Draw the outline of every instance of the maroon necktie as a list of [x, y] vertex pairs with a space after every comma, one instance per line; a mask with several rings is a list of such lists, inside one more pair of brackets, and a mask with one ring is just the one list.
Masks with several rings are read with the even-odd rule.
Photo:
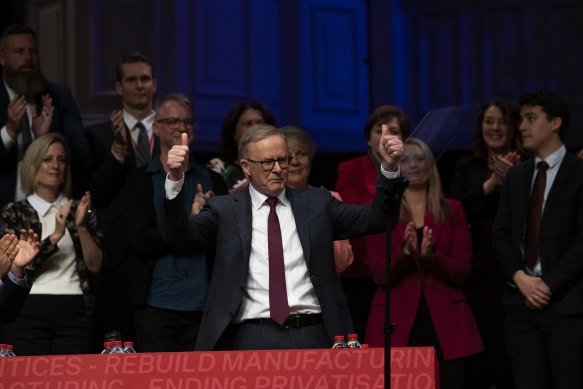
[[537, 166], [538, 170], [532, 190], [529, 206], [529, 208], [526, 231], [525, 254], [524, 253], [525, 262], [529, 269], [533, 269], [537, 262], [539, 255], [540, 226], [542, 215], [542, 208], [546, 184], [546, 171], [549, 166], [545, 161], [540, 161]]
[[269, 197], [266, 201], [270, 207], [268, 219], [268, 244], [269, 266], [269, 289], [270, 317], [276, 322], [281, 325], [285, 322], [289, 314], [289, 310], [287, 298], [283, 249], [281, 231], [278, 217], [276, 211], [277, 198]]

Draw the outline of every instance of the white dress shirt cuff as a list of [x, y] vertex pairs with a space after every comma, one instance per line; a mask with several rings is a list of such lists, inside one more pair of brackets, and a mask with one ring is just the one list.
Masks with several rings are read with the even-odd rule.
[[170, 200], [174, 199], [179, 193], [184, 183], [185, 178], [183, 174], [180, 180], [176, 181], [172, 181], [169, 177], [169, 172], [166, 177], [165, 184], [165, 186], [166, 198]]
[[385, 178], [390, 179], [396, 178], [400, 176], [400, 168], [401, 167], [397, 166], [397, 170], [394, 172], [389, 171], [385, 169], [384, 168], [381, 163], [380, 171], [381, 169], [381, 173]]
[[3, 126], [1, 130], [0, 131], [0, 136], [3, 143], [6, 149], [7, 149], [14, 145], [17, 141], [11, 138], [9, 134], [8, 133], [6, 126]]

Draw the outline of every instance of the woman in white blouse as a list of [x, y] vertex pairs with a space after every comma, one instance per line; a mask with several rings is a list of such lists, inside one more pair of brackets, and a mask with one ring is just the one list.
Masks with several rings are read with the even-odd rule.
[[9, 204], [4, 208], [0, 221], [0, 234], [15, 233], [24, 225], [33, 230], [41, 238], [41, 249], [39, 254], [26, 269], [34, 285], [17, 321], [9, 324], [3, 324], [0, 328], [0, 342], [13, 344], [16, 355], [39, 355], [91, 353], [95, 351], [95, 327], [92, 315], [95, 307], [95, 298], [91, 288], [92, 276], [100, 271], [103, 263], [103, 254], [101, 248], [101, 234], [97, 229], [97, 221], [91, 209], [90, 196], [88, 192], [79, 200], [69, 199], [72, 184], [67, 144], [63, 136], [58, 133], [49, 133], [36, 139], [28, 148], [23, 159], [21, 169], [21, 183], [23, 192], [27, 197], [23, 200]]

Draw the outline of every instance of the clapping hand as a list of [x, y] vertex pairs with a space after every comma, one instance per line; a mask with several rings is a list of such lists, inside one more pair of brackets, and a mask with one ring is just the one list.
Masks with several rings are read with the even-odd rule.
[[10, 137], [15, 140], [17, 139], [18, 135], [22, 130], [21, 126], [21, 122], [23, 115], [26, 115], [26, 110], [27, 104], [25, 96], [20, 96], [10, 101], [7, 111], [7, 116], [6, 129]]
[[54, 109], [52, 102], [52, 98], [48, 95], [44, 95], [42, 98], [43, 105], [40, 115], [36, 115], [36, 109], [32, 109], [32, 130], [37, 138], [49, 132], [52, 120]]
[[13, 234], [4, 234], [0, 239], [0, 277], [3, 277], [10, 269], [19, 249], [18, 245], [18, 241], [17, 237]]
[[114, 110], [110, 116], [111, 124], [113, 132], [113, 136], [112, 151], [117, 158], [122, 159], [127, 155], [128, 149], [128, 145], [127, 134], [125, 124], [123, 118], [123, 112], [120, 110]]
[[207, 199], [214, 196], [214, 192], [210, 191], [203, 193], [203, 188], [201, 184], [197, 184], [197, 193], [195, 197], [194, 201], [192, 205], [192, 214], [194, 215], [200, 213]]
[[505, 154], [500, 154], [493, 157], [492, 156], [491, 165], [493, 168], [493, 173], [500, 177], [503, 182], [510, 167], [511, 167], [520, 160], [520, 155], [516, 152], [509, 152]]
[[[419, 244], [418, 239], [417, 228], [414, 222], [409, 222], [406, 227], [405, 232], [405, 239], [404, 244], [403, 251], [406, 255], [410, 255], [417, 256], [419, 249]], [[428, 226], [424, 226], [422, 231], [423, 231], [421, 244], [420, 251], [420, 257], [425, 258], [430, 256], [433, 254], [432, 237], [432, 230]]]
[[23, 229], [22, 228], [20, 238], [17, 243], [18, 247], [18, 252], [12, 264], [11, 273], [17, 277], [22, 279], [24, 272], [24, 268], [37, 256], [40, 251], [40, 245], [39, 236], [31, 229], [27, 230]]
[[433, 253], [432, 238], [432, 231], [428, 226], [424, 226], [423, 229], [423, 236], [421, 244], [421, 257], [424, 258], [430, 257]]
[[89, 216], [91, 212], [91, 201], [90, 192], [87, 191], [82, 197], [80, 201], [76, 210], [75, 219], [75, 223], [77, 227], [85, 227]]
[[53, 244], [57, 244], [60, 239], [65, 235], [66, 229], [66, 223], [68, 215], [69, 215], [72, 203], [72, 200], [69, 200], [63, 205], [59, 208], [55, 218], [55, 227], [53, 232], [50, 236], [50, 239]]

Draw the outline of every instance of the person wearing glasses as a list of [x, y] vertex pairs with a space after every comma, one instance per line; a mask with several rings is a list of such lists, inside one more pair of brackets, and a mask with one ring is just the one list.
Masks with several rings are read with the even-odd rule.
[[[206, 298], [210, 273], [208, 263], [209, 259], [202, 245], [169, 245], [162, 240], [154, 204], [164, 201], [164, 184], [168, 170], [166, 163], [168, 152], [173, 146], [181, 143], [181, 135], [186, 134], [189, 143], [194, 137], [196, 126], [193, 105], [187, 97], [181, 94], [168, 94], [156, 104], [156, 113], [153, 129], [160, 142], [160, 156], [151, 159], [147, 165], [135, 170], [124, 189], [126, 197], [132, 200], [126, 204], [125, 217], [132, 246], [131, 253], [133, 266], [130, 284], [130, 301], [134, 305], [136, 344], [136, 349], [141, 352], [164, 352], [193, 351], [197, 337], [204, 303]], [[182, 210], [186, 215], [194, 211], [192, 206], [197, 195], [206, 199], [213, 195], [227, 194], [227, 187], [221, 175], [197, 163], [191, 152], [185, 174], [184, 188], [187, 200]]]
[[120, 331], [124, 339], [133, 339], [133, 315], [130, 308], [126, 279], [131, 266], [126, 259], [130, 244], [125, 232], [127, 227], [121, 217], [127, 201], [121, 197], [122, 188], [132, 171], [148, 162], [151, 155], [159, 155], [159, 145], [153, 133], [154, 114], [153, 105], [153, 98], [156, 91], [156, 80], [153, 73], [152, 62], [146, 55], [139, 53], [125, 54], [116, 67], [116, 92], [121, 97], [122, 109], [113, 111], [110, 120], [90, 126], [86, 130], [92, 154], [91, 190], [93, 203], [97, 212], [101, 229], [104, 233], [104, 249], [107, 260], [107, 265], [102, 274], [104, 287], [98, 290], [99, 297], [98, 316], [103, 332]]
[[[272, 125], [262, 124], [252, 127], [242, 136], [239, 147], [240, 165], [250, 184], [246, 191], [209, 198], [199, 214], [188, 216], [184, 210], [188, 205], [188, 186], [184, 183], [189, 151], [187, 137], [183, 133], [181, 145], [173, 146], [168, 155], [167, 165], [170, 172], [166, 181], [166, 201], [159, 204], [160, 225], [165, 240], [176, 246], [200, 245], [216, 251], [213, 271], [195, 350], [330, 348], [334, 336], [353, 332], [353, 326], [342, 289], [336, 274], [334, 259], [334, 240], [384, 231], [387, 219], [383, 207], [383, 189], [379, 193], [372, 205], [350, 205], [337, 200], [325, 188], [286, 189], [291, 158], [286, 136]], [[381, 185], [393, 183], [398, 174], [397, 162], [404, 149], [401, 140], [389, 134], [386, 125], [378, 145], [383, 167], [379, 180]]]

